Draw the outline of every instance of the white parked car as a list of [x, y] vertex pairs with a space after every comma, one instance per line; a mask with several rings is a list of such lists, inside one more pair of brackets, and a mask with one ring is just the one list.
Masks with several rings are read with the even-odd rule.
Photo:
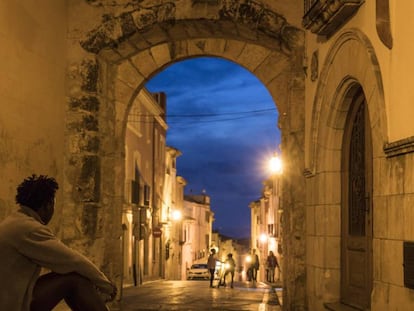
[[197, 279], [207, 279], [207, 281], [210, 277], [210, 275], [207, 264], [193, 264], [187, 271], [187, 278], [188, 280]]

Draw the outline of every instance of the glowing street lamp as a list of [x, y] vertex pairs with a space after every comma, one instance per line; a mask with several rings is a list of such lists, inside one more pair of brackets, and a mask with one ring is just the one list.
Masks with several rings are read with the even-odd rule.
[[269, 168], [271, 172], [278, 175], [282, 173], [283, 169], [282, 165], [282, 161], [280, 157], [275, 153], [275, 155], [270, 159], [269, 164]]
[[182, 219], [182, 214], [180, 210], [173, 210], [172, 213], [172, 218], [174, 221], [178, 221]]
[[264, 233], [262, 233], [259, 238], [261, 243], [266, 243], [268, 239], [268, 235]]

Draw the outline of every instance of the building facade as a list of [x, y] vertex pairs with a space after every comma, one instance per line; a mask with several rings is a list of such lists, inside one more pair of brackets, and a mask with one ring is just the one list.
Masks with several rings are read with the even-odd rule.
[[[281, 175], [273, 174], [270, 178], [264, 181], [262, 190], [261, 197], [255, 201], [251, 202], [249, 205], [251, 216], [251, 239], [250, 248], [256, 250], [256, 253], [259, 257], [261, 268], [259, 269], [258, 276], [261, 281], [267, 280], [266, 275], [266, 260], [271, 250], [277, 258], [279, 263], [281, 263], [283, 259], [283, 254], [281, 224], [281, 219], [283, 211], [280, 205], [281, 200], [280, 195], [280, 187]], [[281, 280], [280, 270], [277, 270], [278, 276]]]
[[164, 188], [163, 203], [163, 213], [164, 217], [162, 220], [164, 225], [163, 227], [165, 255], [165, 279], [174, 280], [181, 280], [183, 272], [182, 261], [182, 247], [183, 235], [182, 230], [183, 222], [184, 200], [184, 189], [187, 183], [183, 177], [177, 175], [177, 158], [182, 154], [179, 150], [170, 146], [167, 146], [166, 153], [166, 172]]
[[152, 94], [143, 89], [136, 98], [129, 113], [125, 134], [125, 188], [122, 220], [123, 236], [123, 281], [124, 285], [132, 284], [136, 285], [148, 280], [164, 277], [164, 252], [160, 251], [164, 248], [162, 232], [162, 221], [165, 217], [162, 203], [164, 195], [166, 136], [167, 125], [165, 121], [165, 96], [161, 94]]
[[189, 268], [194, 263], [207, 263], [208, 258], [212, 241], [212, 226], [214, 219], [214, 214], [210, 207], [210, 196], [203, 194], [198, 195], [190, 194], [184, 195], [184, 220], [185, 218], [183, 233], [185, 237], [183, 247], [184, 251], [182, 260], [183, 264], [182, 264], [185, 269]]

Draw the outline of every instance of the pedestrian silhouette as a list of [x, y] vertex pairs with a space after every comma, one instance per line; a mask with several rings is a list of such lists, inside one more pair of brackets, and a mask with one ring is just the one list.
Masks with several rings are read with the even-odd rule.
[[210, 274], [210, 288], [214, 287], [213, 286], [213, 284], [215, 272], [217, 260], [216, 255], [216, 251], [213, 247], [210, 251], [210, 254], [208, 258], [207, 264]]

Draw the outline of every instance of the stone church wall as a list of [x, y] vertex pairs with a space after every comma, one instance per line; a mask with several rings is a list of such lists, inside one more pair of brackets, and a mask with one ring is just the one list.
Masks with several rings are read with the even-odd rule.
[[413, 108], [406, 105], [413, 96], [413, 88], [406, 85], [410, 79], [407, 75], [414, 62], [405, 52], [412, 43], [407, 34], [408, 13], [414, 8], [412, 3], [397, 3], [390, 0], [391, 24], [394, 45], [390, 49], [381, 42], [375, 29], [376, 19], [376, 5], [387, 1], [366, 1], [356, 15], [330, 38], [323, 38], [307, 33], [307, 43], [308, 77], [306, 81], [306, 180], [307, 283], [308, 310], [325, 310], [324, 303], [337, 302], [341, 300], [341, 233], [341, 168], [343, 141], [343, 125], [349, 109], [341, 91], [354, 83], [361, 85], [367, 102], [371, 127], [373, 154], [373, 199], [372, 203], [373, 229], [372, 249], [373, 287], [371, 294], [371, 310], [410, 310], [414, 307], [413, 291], [404, 285], [403, 246], [405, 242], [414, 240], [412, 225], [414, 219], [413, 208], [413, 122], [407, 121], [407, 116], [412, 115]]

